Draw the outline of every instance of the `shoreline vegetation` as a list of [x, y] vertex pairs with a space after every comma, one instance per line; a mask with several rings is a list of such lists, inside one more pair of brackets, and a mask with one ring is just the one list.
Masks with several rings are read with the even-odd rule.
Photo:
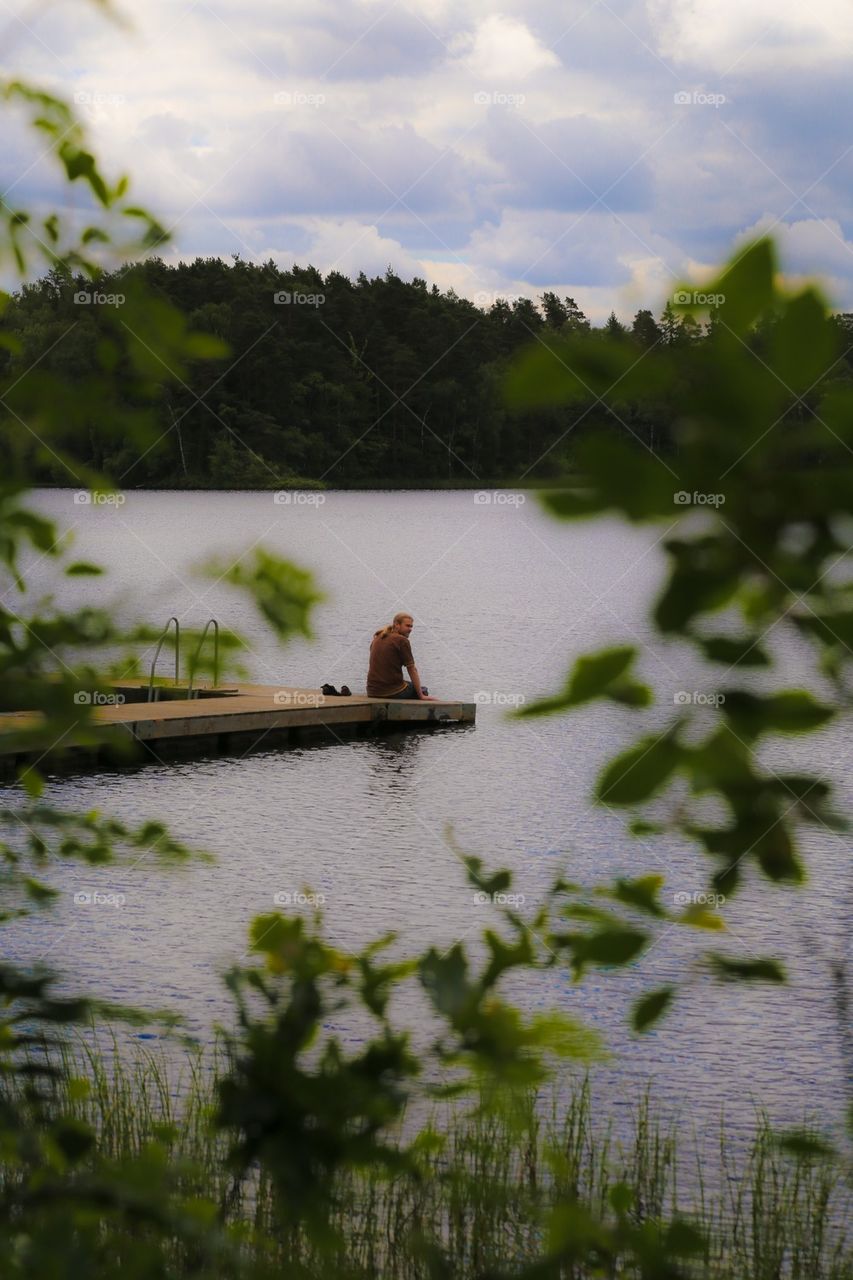
[[[668, 303], [658, 317], [643, 308], [626, 324], [612, 313], [605, 325], [594, 328], [573, 299], [545, 291], [539, 298], [490, 296], [478, 304], [418, 279], [406, 283], [389, 268], [383, 277], [351, 279], [340, 273], [235, 259], [204, 258], [171, 266], [156, 257], [90, 278], [57, 268], [11, 295], [3, 317], [12, 345], [0, 349], [0, 381], [8, 383], [7, 403], [24, 422], [40, 385], [58, 379], [80, 390], [80, 405], [69, 403], [67, 432], [81, 484], [97, 473], [124, 489], [461, 488], [554, 486], [582, 471], [579, 450], [590, 436], [632, 441], [664, 459], [678, 456], [678, 391], [664, 388], [652, 401], [633, 394], [616, 374], [609, 395], [579, 394], [569, 405], [541, 388], [526, 406], [507, 401], [506, 382], [519, 355], [533, 343], [545, 348], [581, 337], [599, 348], [604, 368], [626, 350], [640, 369], [651, 352], [667, 352], [676, 371], [713, 335], [718, 309], [695, 293], [703, 320]], [[136, 307], [143, 294], [211, 346], [212, 358], [188, 360], [178, 381], [168, 381], [169, 367], [141, 361], [153, 427], [142, 450], [129, 427], [140, 404], [122, 348], [138, 323]], [[783, 416], [792, 432], [808, 421], [824, 390], [853, 388], [853, 314], [813, 317], [813, 341], [820, 346], [824, 327], [845, 338], [846, 353]], [[69, 477], [61, 428], [49, 453], [24, 438], [29, 479], [36, 485], [66, 485]], [[111, 419], [96, 426], [84, 398], [106, 369], [116, 377]], [[775, 320], [765, 316], [746, 339], [758, 359], [766, 359], [775, 342]]]
[[[587, 1075], [571, 1075], [564, 1100], [526, 1090], [505, 1094], [498, 1108], [447, 1106], [419, 1130], [417, 1173], [346, 1170], [335, 1177], [334, 1242], [318, 1250], [298, 1225], [283, 1219], [270, 1178], [258, 1166], [241, 1178], [229, 1172], [227, 1138], [212, 1125], [219, 1082], [227, 1066], [224, 1050], [186, 1049], [182, 1063], [149, 1048], [128, 1055], [66, 1045], [60, 1056], [56, 1113], [93, 1129], [97, 1142], [86, 1162], [94, 1173], [113, 1162], [136, 1160], [161, 1163], [181, 1196], [218, 1206], [217, 1225], [230, 1242], [222, 1260], [230, 1277], [298, 1275], [308, 1280], [332, 1275], [350, 1280], [426, 1280], [437, 1273], [460, 1278], [511, 1273], [541, 1256], [548, 1214], [558, 1204], [568, 1204], [615, 1223], [621, 1214], [654, 1237], [666, 1220], [680, 1219], [699, 1229], [708, 1244], [689, 1274], [708, 1280], [848, 1280], [853, 1274], [853, 1244], [849, 1233], [853, 1195], [832, 1167], [806, 1156], [782, 1152], [760, 1110], [750, 1142], [731, 1141], [721, 1114], [718, 1164], [702, 1155], [688, 1121], [665, 1119], [646, 1093], [632, 1104], [626, 1140], [614, 1138], [612, 1118], [601, 1118]], [[144, 1226], [115, 1223], [110, 1230], [110, 1254], [118, 1271], [141, 1248], [153, 1247]], [[196, 1262], [185, 1242], [158, 1241], [169, 1276], [197, 1275]], [[641, 1275], [626, 1259], [614, 1259], [604, 1271], [571, 1264], [564, 1272], [571, 1279]], [[0, 1191], [8, 1191], [15, 1172], [0, 1176]], [[429, 1261], [440, 1253], [445, 1270], [434, 1272]]]

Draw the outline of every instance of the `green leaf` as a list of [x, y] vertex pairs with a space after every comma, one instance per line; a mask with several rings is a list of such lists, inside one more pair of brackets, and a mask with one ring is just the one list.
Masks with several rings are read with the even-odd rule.
[[464, 855], [462, 860], [466, 870], [466, 876], [469, 882], [477, 889], [491, 896], [497, 893], [506, 891], [512, 885], [512, 873], [506, 869], [500, 869], [490, 874], [482, 873], [483, 863], [479, 857], [472, 855]]
[[458, 1016], [471, 1000], [471, 990], [467, 974], [467, 959], [463, 949], [457, 942], [444, 956], [432, 948], [419, 960], [419, 974], [421, 983], [438, 1013], [451, 1017]]
[[[792, 615], [793, 620], [801, 631], [811, 636], [825, 646], [829, 647], [836, 646], [853, 653], [853, 611], [847, 610], [810, 612], [802, 615]], [[853, 403], [851, 403], [851, 416], [853, 416]]]
[[190, 332], [185, 339], [185, 350], [189, 356], [198, 359], [215, 359], [228, 356], [231, 350], [227, 343], [214, 335], [201, 332]]
[[633, 520], [641, 521], [657, 517], [675, 517], [680, 509], [675, 502], [675, 495], [682, 486], [671, 467], [655, 454], [632, 441], [624, 442], [607, 433], [593, 433], [581, 439], [577, 447], [577, 464], [586, 481], [592, 497], [583, 499], [587, 509], [562, 511], [559, 499], [548, 492], [544, 498], [545, 505], [556, 515], [567, 517], [614, 509]]
[[70, 1118], [65, 1118], [57, 1123], [53, 1131], [54, 1140], [65, 1156], [72, 1163], [76, 1162], [93, 1148], [95, 1141], [93, 1130], [82, 1121]]
[[782, 1134], [773, 1135], [777, 1145], [783, 1150], [799, 1159], [808, 1159], [831, 1160], [837, 1159], [838, 1154], [835, 1148], [822, 1137], [805, 1130], [792, 1130]]
[[621, 1217], [626, 1216], [633, 1206], [634, 1200], [634, 1194], [631, 1188], [624, 1182], [614, 1183], [608, 1193], [608, 1199], [612, 1208]]
[[657, 874], [652, 874], [630, 880], [619, 878], [612, 887], [604, 887], [599, 891], [604, 895], [656, 917], [661, 918], [667, 914], [657, 901], [657, 895], [664, 882], [664, 877]]
[[734, 960], [712, 952], [709, 957], [712, 966], [718, 977], [725, 981], [762, 981], [778, 984], [786, 983], [785, 971], [775, 959], [762, 959], [751, 961]]
[[645, 700], [651, 697], [650, 691], [643, 686], [624, 680], [624, 675], [636, 656], [636, 649], [632, 646], [621, 646], [578, 658], [561, 692], [556, 696], [540, 700], [518, 710], [512, 714], [519, 718], [540, 716], [570, 709], [600, 697], [607, 697], [620, 702], [631, 701], [631, 705], [645, 705]]
[[596, 796], [598, 800], [609, 805], [631, 805], [641, 803], [662, 789], [682, 763], [683, 752], [669, 732], [661, 736], [644, 738], [609, 764], [600, 776], [596, 788]]
[[325, 598], [316, 588], [312, 575], [277, 556], [256, 548], [251, 559], [245, 558], [233, 564], [225, 565], [214, 563], [205, 568], [206, 575], [247, 591], [264, 617], [273, 625], [280, 639], [288, 639], [298, 634], [313, 639], [309, 619], [311, 609]]
[[834, 708], [820, 704], [808, 691], [788, 690], [764, 697], [742, 690], [726, 690], [722, 712], [741, 736], [753, 738], [767, 732], [811, 732], [824, 726], [835, 714]]
[[71, 563], [64, 569], [67, 576], [95, 576], [103, 574], [104, 571], [102, 567], [88, 562], [80, 562]]
[[576, 935], [573, 949], [580, 962], [584, 964], [590, 963], [605, 966], [621, 966], [636, 958], [648, 943], [648, 935], [641, 931], [626, 927], [616, 927], [605, 929], [591, 935]]
[[640, 1032], [646, 1030], [661, 1018], [672, 1002], [675, 993], [673, 987], [664, 987], [641, 998], [634, 1006], [631, 1019], [634, 1030]]
[[18, 773], [18, 777], [30, 799], [36, 800], [42, 795], [44, 787], [44, 778], [35, 766], [24, 765], [19, 768]]
[[691, 904], [685, 910], [678, 922], [692, 927], [715, 931], [725, 930], [726, 926], [722, 917], [716, 913], [699, 904]]
[[577, 335], [566, 338], [548, 336], [537, 339], [511, 367], [505, 383], [506, 399], [510, 406], [528, 408], [550, 406], [591, 397], [625, 400], [632, 396], [661, 390], [666, 382], [666, 372], [661, 363], [647, 360], [631, 346], [624, 347], [600, 342], [596, 336]]
[[770, 664], [770, 658], [760, 644], [758, 636], [728, 637], [720, 636], [697, 637], [696, 643], [702, 648], [706, 660], [732, 666], [764, 667]]
[[779, 322], [774, 326], [771, 343], [771, 364], [786, 386], [796, 393], [805, 392], [828, 371], [835, 358], [838, 345], [836, 333], [826, 317], [826, 306], [814, 288], [809, 288], [789, 301]]
[[763, 237], [746, 247], [715, 281], [705, 287], [706, 294], [721, 294], [724, 298], [717, 311], [718, 322], [738, 335], [744, 335], [761, 315], [771, 307], [774, 297], [774, 276], [777, 269], [775, 249], [771, 240]]
[[22, 883], [25, 889], [28, 898], [39, 905], [43, 905], [57, 898], [59, 891], [30, 877], [25, 877]]

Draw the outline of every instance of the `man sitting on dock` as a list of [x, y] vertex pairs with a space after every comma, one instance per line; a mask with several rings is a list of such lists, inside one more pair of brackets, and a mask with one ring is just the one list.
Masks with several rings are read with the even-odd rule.
[[[415, 664], [409, 639], [414, 624], [412, 616], [407, 613], [398, 613], [389, 625], [375, 632], [371, 643], [367, 687], [367, 696], [394, 700], [411, 699], [434, 701], [438, 699], [429, 697], [423, 687]], [[403, 666], [411, 678], [407, 682], [403, 676]]]

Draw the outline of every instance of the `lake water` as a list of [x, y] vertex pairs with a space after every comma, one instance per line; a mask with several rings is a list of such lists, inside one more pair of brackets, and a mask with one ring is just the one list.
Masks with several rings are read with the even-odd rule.
[[[626, 837], [623, 814], [591, 806], [589, 792], [601, 763], [639, 732], [640, 718], [626, 710], [596, 705], [570, 717], [514, 723], [504, 717], [509, 702], [555, 690], [575, 654], [626, 639], [642, 646], [641, 671], [660, 693], [651, 721], [663, 725], [679, 691], [713, 693], [715, 676], [682, 649], [654, 639], [644, 608], [664, 572], [659, 530], [638, 530], [613, 521], [562, 525], [543, 515], [532, 496], [477, 502], [472, 492], [326, 493], [322, 504], [276, 505], [270, 493], [129, 493], [122, 507], [77, 505], [70, 491], [44, 491], [37, 504], [73, 534], [75, 555], [107, 566], [107, 578], [60, 581], [59, 599], [111, 604], [121, 617], [163, 624], [172, 613], [196, 627], [212, 616], [247, 639], [246, 667], [253, 681], [317, 687], [325, 681], [363, 691], [369, 636], [401, 608], [414, 614], [413, 647], [422, 677], [435, 694], [480, 701], [475, 727], [282, 751], [50, 779], [46, 797], [61, 808], [96, 808], [128, 820], [167, 819], [176, 836], [216, 854], [217, 862], [164, 873], [148, 855], [120, 869], [56, 868], [51, 879], [64, 891], [55, 910], [10, 931], [16, 958], [54, 962], [75, 985], [101, 997], [179, 1011], [202, 1040], [231, 1015], [220, 974], [244, 955], [251, 917], [273, 909], [274, 894], [310, 888], [324, 895], [328, 935], [340, 947], [354, 948], [389, 929], [398, 930], [404, 950], [473, 941], [490, 917], [466, 883], [446, 835], [492, 867], [509, 866], [531, 911], [558, 870], [588, 882], [660, 869], [670, 893], [703, 891], [706, 870], [697, 851], [673, 839], [636, 841]], [[727, 907], [731, 954], [783, 956], [793, 976], [787, 988], [720, 987], [697, 974], [664, 1023], [642, 1039], [627, 1033], [624, 1016], [639, 992], [685, 977], [712, 936], [670, 926], [628, 973], [595, 974], [576, 986], [565, 970], [552, 970], [512, 991], [526, 1010], [555, 1006], [579, 1016], [605, 1034], [615, 1056], [593, 1070], [600, 1089], [619, 1105], [652, 1079], [654, 1094], [699, 1129], [714, 1130], [723, 1103], [733, 1125], [748, 1125], [757, 1099], [777, 1121], [796, 1120], [807, 1105], [835, 1124], [843, 1111], [843, 1075], [827, 960], [843, 953], [850, 884], [848, 842], [820, 829], [809, 836], [810, 885], [802, 892], [778, 889], [753, 878]], [[281, 646], [240, 595], [197, 571], [212, 556], [229, 563], [260, 544], [312, 570], [329, 599], [316, 613], [317, 642]], [[776, 769], [798, 763], [836, 774], [845, 793], [849, 742], [839, 730], [774, 747], [767, 758]], [[74, 891], [96, 888], [126, 895], [123, 908], [74, 905]], [[58, 588], [50, 561], [32, 556], [29, 577], [33, 596]], [[793, 678], [804, 670], [802, 654], [783, 646], [780, 655]]]

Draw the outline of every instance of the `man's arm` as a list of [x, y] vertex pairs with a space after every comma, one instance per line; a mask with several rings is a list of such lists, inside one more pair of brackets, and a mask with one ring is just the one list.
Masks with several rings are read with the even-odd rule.
[[416, 695], [419, 700], [424, 700], [435, 701], [436, 699], [424, 694], [422, 691], [420, 677], [416, 666], [413, 661], [406, 669]]

